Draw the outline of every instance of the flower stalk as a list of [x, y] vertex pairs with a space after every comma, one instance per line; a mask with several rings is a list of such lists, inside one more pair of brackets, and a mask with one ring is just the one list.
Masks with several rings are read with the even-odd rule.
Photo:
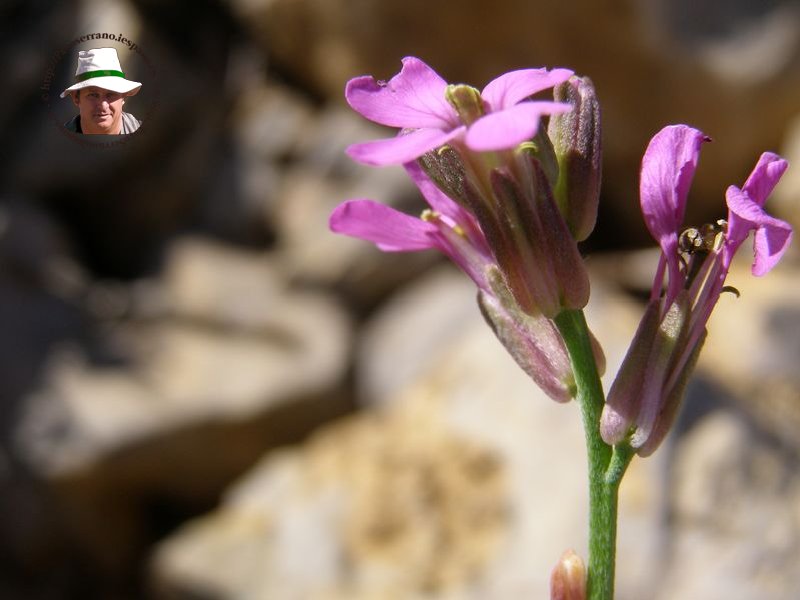
[[587, 589], [587, 600], [613, 600], [614, 593], [618, 492], [622, 477], [633, 455], [624, 448], [614, 449], [603, 441], [599, 431], [600, 418], [605, 401], [602, 386], [592, 350], [590, 333], [582, 310], [564, 310], [554, 320], [565, 342], [572, 366], [576, 385], [575, 397], [580, 407], [585, 434], [588, 463], [589, 498], [589, 551]]

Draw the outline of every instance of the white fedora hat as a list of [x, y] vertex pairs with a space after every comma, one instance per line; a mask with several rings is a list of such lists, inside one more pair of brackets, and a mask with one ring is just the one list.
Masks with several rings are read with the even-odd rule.
[[60, 95], [62, 99], [69, 93], [87, 87], [94, 86], [131, 96], [136, 94], [141, 87], [141, 83], [125, 79], [118, 57], [116, 49], [112, 48], [96, 48], [98, 49], [83, 50], [78, 52], [78, 65], [75, 77], [76, 83], [63, 91]]

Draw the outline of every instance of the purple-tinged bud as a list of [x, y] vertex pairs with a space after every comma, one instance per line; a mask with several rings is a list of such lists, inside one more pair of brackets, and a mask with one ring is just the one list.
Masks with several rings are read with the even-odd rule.
[[480, 291], [478, 299], [482, 314], [500, 341], [518, 364], [549, 397], [559, 402], [568, 402], [575, 394], [576, 389], [571, 365], [563, 339], [552, 321], [541, 315], [532, 316], [521, 311], [506, 285], [498, 267], [490, 266], [485, 273], [493, 294]]
[[449, 104], [453, 107], [463, 123], [466, 125], [470, 125], [485, 114], [484, 106], [480, 91], [473, 87], [465, 84], [449, 84], [445, 90], [445, 97]]
[[641, 396], [646, 370], [659, 323], [660, 304], [657, 299], [649, 302], [625, 357], [608, 393], [606, 403], [603, 409], [600, 422], [600, 432], [603, 439], [608, 445], [615, 445], [621, 442], [627, 437], [640, 409]]
[[690, 375], [697, 360], [703, 337], [692, 346], [688, 335], [691, 315], [691, 299], [687, 291], [682, 290], [665, 314], [661, 316], [661, 302], [658, 298], [650, 301], [618, 374], [610, 389], [600, 422], [601, 437], [609, 444], [617, 444], [628, 438], [632, 447], [642, 456], [650, 455], [658, 446], [674, 421]]
[[550, 600], [586, 600], [586, 570], [582, 559], [572, 550], [567, 550], [561, 557], [551, 574], [550, 583]]
[[587, 238], [595, 226], [601, 182], [601, 126], [600, 107], [590, 78], [574, 76], [554, 88], [554, 101], [571, 103], [574, 109], [565, 113], [551, 116], [548, 129], [559, 164], [558, 182], [555, 187], [555, 194], [559, 206], [575, 239], [581, 241]]
[[690, 314], [690, 301], [688, 293], [684, 290], [680, 293], [661, 320], [653, 344], [645, 373], [638, 414], [636, 420], [636, 429], [631, 438], [631, 446], [637, 449], [648, 441], [665, 403], [666, 395], [665, 387], [668, 380], [677, 355], [681, 353], [681, 347], [686, 341], [686, 331]]
[[549, 254], [554, 268], [558, 287], [560, 304], [562, 309], [581, 309], [588, 304], [590, 292], [590, 282], [584, 263], [574, 239], [571, 238], [567, 225], [558, 209], [543, 171], [537, 169], [538, 194], [539, 210]]
[[689, 379], [695, 367], [706, 336], [705, 330], [700, 339], [691, 351], [687, 360], [677, 373], [675, 383], [668, 388], [662, 401], [662, 405], [649, 437], [637, 449], [637, 454], [643, 457], [649, 456], [656, 450], [672, 427], [682, 402]]
[[522, 310], [530, 314], [541, 313], [550, 318], [560, 313], [559, 291], [552, 262], [545, 243], [546, 233], [538, 209], [536, 200], [532, 195], [535, 190], [529, 186], [527, 190], [521, 189], [520, 184], [506, 169], [493, 169], [490, 174], [491, 186], [498, 205], [496, 220], [484, 226], [484, 221], [477, 215], [511, 292]]
[[590, 292], [590, 284], [588, 274], [576, 243], [571, 235], [566, 223], [556, 204], [550, 184], [540, 162], [522, 147], [516, 153], [517, 163], [522, 174], [522, 185], [529, 190], [528, 197], [534, 198], [536, 212], [540, 221], [543, 236], [541, 242], [550, 267], [553, 271], [558, 291], [559, 305], [561, 309], [581, 309], [588, 303]]
[[575, 241], [572, 237], [554, 201], [548, 180], [538, 160], [523, 147], [516, 152], [516, 173], [512, 174], [508, 168], [491, 169], [490, 182], [495, 202], [493, 207], [472, 207], [487, 238], [511, 292], [522, 309], [529, 314], [540, 314], [553, 319], [562, 309], [580, 309], [589, 302], [589, 279]]
[[590, 342], [595, 361], [597, 371], [599, 376], [603, 376], [605, 374], [607, 365], [606, 362], [606, 358], [602, 346], [592, 331], [589, 331], [590, 337]]

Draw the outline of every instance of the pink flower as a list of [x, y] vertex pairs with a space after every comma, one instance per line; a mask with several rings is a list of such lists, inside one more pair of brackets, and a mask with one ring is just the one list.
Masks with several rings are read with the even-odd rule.
[[[553, 188], [558, 176], [557, 154], [545, 130], [539, 130], [540, 116], [568, 112], [579, 100], [568, 95], [568, 102], [531, 101], [529, 96], [570, 79], [573, 71], [537, 69], [514, 71], [494, 79], [481, 91], [466, 85], [449, 85], [421, 60], [404, 58], [402, 71], [387, 83], [360, 76], [347, 84], [346, 97], [351, 106], [367, 118], [385, 125], [403, 128], [397, 137], [353, 145], [347, 151], [356, 160], [375, 165], [402, 163], [432, 208], [416, 218], [366, 199], [349, 200], [334, 210], [329, 223], [333, 231], [369, 240], [385, 251], [412, 251], [434, 248], [445, 254], [476, 282], [481, 312], [509, 353], [547, 394], [558, 401], [567, 401], [574, 395], [575, 384], [566, 347], [552, 319], [563, 310], [581, 308], [588, 302], [589, 280], [576, 243], [554, 197]], [[581, 116], [558, 128], [569, 142], [572, 131], [596, 116], [587, 91]], [[602, 365], [602, 352], [594, 341], [595, 352]], [[564, 152], [575, 150], [575, 144], [564, 143]]]
[[[662, 251], [647, 309], [621, 368], [610, 390], [601, 421], [601, 432], [606, 443], [615, 444], [625, 439], [632, 429], [631, 444], [643, 456], [652, 453], [663, 439], [676, 416], [685, 387], [704, 340], [706, 324], [723, 290], [732, 259], [750, 232], [754, 232], [753, 275], [762, 276], [776, 265], [790, 244], [792, 233], [791, 225], [767, 214], [762, 207], [789, 164], [774, 153], [763, 153], [742, 189], [732, 185], [727, 189], [728, 220], [681, 231], [689, 189], [697, 165], [701, 144], [710, 140], [702, 132], [685, 125], [667, 126], [653, 137], [643, 157], [640, 186], [641, 205], [646, 224]], [[665, 272], [667, 278], [666, 289], [662, 291]]]
[[573, 72], [567, 69], [526, 69], [509, 72], [491, 81], [480, 93], [477, 104], [463, 111], [451, 94], [457, 86], [451, 86], [423, 61], [413, 57], [405, 57], [400, 73], [387, 82], [377, 81], [371, 76], [362, 76], [349, 81], [344, 92], [351, 107], [368, 119], [380, 124], [403, 129], [397, 137], [355, 144], [347, 149], [348, 154], [357, 161], [373, 165], [401, 164], [413, 161], [429, 151], [447, 144], [462, 144], [473, 151], [492, 151], [513, 148], [537, 134], [540, 116], [568, 112], [572, 106], [567, 103], [528, 100], [530, 96], [567, 80]]
[[762, 154], [756, 166], [741, 189], [731, 185], [726, 192], [726, 201], [729, 209], [728, 222], [728, 241], [725, 248], [724, 264], [727, 269], [735, 252], [746, 238], [750, 231], [754, 231], [754, 261], [751, 272], [756, 276], [763, 276], [775, 266], [788, 248], [792, 237], [792, 228], [788, 223], [770, 216], [763, 209], [767, 198], [788, 167], [788, 162], [776, 154], [767, 152]]

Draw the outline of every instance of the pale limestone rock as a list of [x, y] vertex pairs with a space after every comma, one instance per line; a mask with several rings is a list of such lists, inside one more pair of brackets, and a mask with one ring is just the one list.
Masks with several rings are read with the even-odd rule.
[[[583, 437], [577, 405], [559, 405], [546, 398], [508, 357], [481, 318], [469, 286], [448, 271], [435, 273], [391, 302], [373, 324], [371, 349], [362, 349], [360, 364], [367, 374], [379, 364], [401, 363], [414, 353], [427, 357], [386, 385], [366, 383], [363, 393], [391, 393], [391, 399], [372, 398], [382, 406], [324, 431], [303, 448], [269, 457], [234, 489], [217, 512], [183, 529], [160, 547], [155, 559], [155, 578], [165, 598], [205, 592], [220, 598], [481, 598], [546, 597], [550, 569], [566, 547], [574, 547], [585, 557], [586, 494]], [[637, 598], [652, 572], [659, 489], [656, 459], [634, 465], [622, 492], [623, 525], [620, 530], [620, 598]], [[599, 321], [596, 331], [605, 341], [610, 364], [617, 365], [625, 348], [619, 341], [635, 327], [634, 313], [599, 290], [589, 317]], [[422, 341], [410, 342], [407, 332], [426, 328], [435, 327]], [[314, 569], [297, 569], [306, 555]], [[404, 326], [388, 326], [393, 314]]]
[[700, 422], [678, 447], [674, 467], [671, 511], [672, 537], [669, 556], [670, 570], [657, 588], [657, 599], [694, 598], [736, 600], [789, 600], [796, 597], [800, 579], [796, 558], [800, 549], [800, 479], [795, 468], [778, 446], [751, 429], [745, 421], [726, 411], [718, 411]]
[[800, 282], [798, 278], [797, 249], [793, 248], [784, 260], [766, 276], [757, 279], [750, 272], [751, 256], [746, 245], [737, 256], [726, 282], [736, 287], [742, 295], [738, 299], [732, 294], [723, 294], [709, 322], [709, 333], [699, 364], [719, 385], [723, 386], [742, 409], [763, 428], [775, 435], [789, 448], [800, 451], [800, 439], [797, 434], [800, 424], [800, 377], [797, 370], [800, 358]]
[[789, 123], [783, 143], [778, 151], [789, 163], [790, 167], [784, 174], [776, 188], [767, 206], [769, 212], [791, 223], [796, 231], [800, 228], [800, 211], [798, 211], [798, 204], [800, 197], [800, 169], [796, 167], [800, 164], [800, 112], [798, 112]]
[[229, 116], [230, 133], [221, 143], [221, 150], [213, 171], [212, 184], [202, 198], [202, 215], [208, 229], [228, 239], [254, 245], [268, 245], [278, 233], [275, 229], [275, 213], [280, 201], [284, 163], [296, 159], [298, 143], [305, 131], [313, 128], [316, 120], [315, 112], [306, 98], [287, 87], [265, 81], [263, 72], [252, 64], [258, 58], [246, 55], [233, 59], [228, 76], [236, 82], [236, 99]]
[[365, 324], [358, 343], [357, 372], [360, 396], [368, 402], [387, 402], [426, 372], [441, 359], [441, 355], [452, 351], [453, 340], [458, 339], [466, 328], [480, 326], [475, 284], [460, 271], [449, 265], [438, 270], [436, 275], [401, 290], [392, 297], [390, 309], [382, 310]]
[[452, 433], [435, 420], [437, 399], [423, 396], [389, 415], [359, 417], [332, 427], [315, 437], [302, 453], [280, 453], [269, 458], [228, 495], [227, 502], [219, 512], [188, 527], [161, 546], [155, 560], [156, 586], [165, 596], [209, 592], [220, 598], [341, 598], [406, 597], [419, 591], [459, 588], [484, 569], [506, 530], [505, 474], [495, 454]]

